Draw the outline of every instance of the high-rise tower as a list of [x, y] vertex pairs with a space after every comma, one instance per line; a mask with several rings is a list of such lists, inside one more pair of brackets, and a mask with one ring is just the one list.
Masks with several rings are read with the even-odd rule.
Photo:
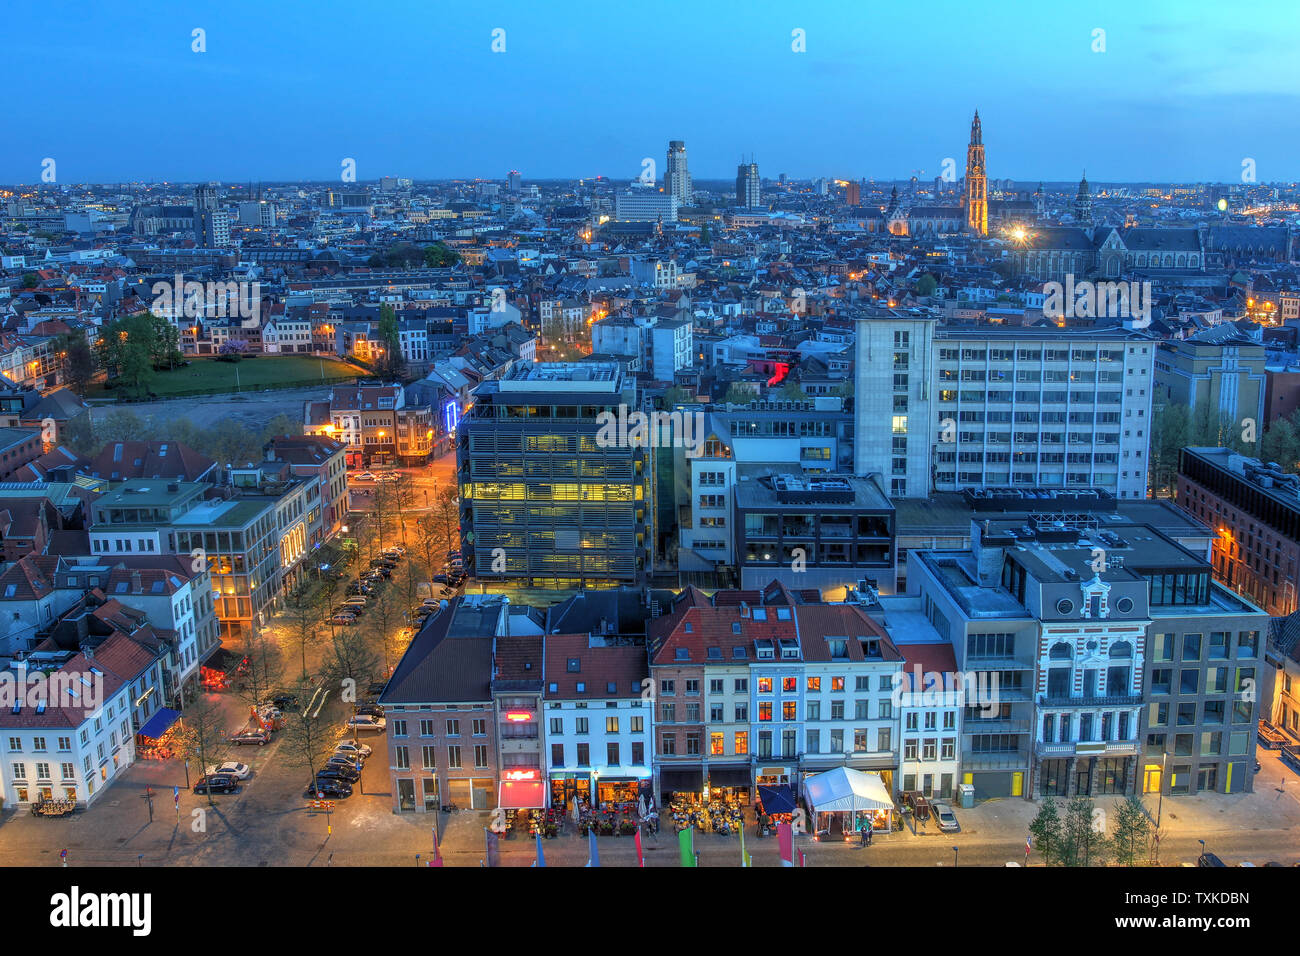
[[741, 163], [738, 167], [736, 182], [737, 202], [738, 206], [749, 209], [759, 208], [761, 201], [761, 183], [757, 163]]
[[976, 110], [972, 124], [966, 164], [966, 194], [965, 201], [968, 229], [982, 236], [988, 235], [988, 210], [987, 179], [980, 118]]
[[664, 184], [665, 192], [677, 197], [678, 206], [690, 206], [693, 201], [693, 190], [687, 166], [687, 159], [684, 141], [670, 141], [668, 148]]

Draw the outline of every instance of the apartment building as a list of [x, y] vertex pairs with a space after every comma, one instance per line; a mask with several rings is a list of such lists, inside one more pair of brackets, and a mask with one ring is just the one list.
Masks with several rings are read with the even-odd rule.
[[496, 638], [506, 633], [510, 603], [498, 597], [465, 596], [429, 618], [405, 651], [380, 697], [388, 722], [385, 745], [392, 782], [393, 812], [434, 812], [443, 805], [486, 811], [497, 806], [499, 773], [498, 712], [492, 686]]
[[355, 385], [335, 386], [327, 401], [307, 401], [304, 406], [304, 434], [323, 435], [345, 445], [347, 468], [366, 467], [375, 464], [418, 464], [426, 461], [432, 450], [435, 428], [434, 411], [430, 406], [408, 406], [403, 386], [368, 382]]
[[858, 320], [855, 371], [855, 472], [867, 475], [889, 460], [890, 497], [906, 497], [971, 487], [1101, 488], [1120, 498], [1145, 498], [1156, 342], [1142, 332], [1120, 329], [968, 328], [938, 325], [935, 318], [877, 309], [873, 315]]
[[595, 634], [546, 634], [545, 639], [545, 710], [548, 792], [551, 806], [566, 806], [575, 797], [595, 803], [634, 802], [640, 797], [652, 798], [653, 704], [644, 645], [612, 642]]
[[1300, 585], [1300, 477], [1283, 472], [1277, 463], [1266, 463], [1219, 448], [1191, 447], [1181, 450], [1176, 496], [1179, 508], [1209, 526], [1214, 534], [1212, 560], [1215, 579], [1277, 616], [1289, 615], [1297, 609], [1297, 589]]

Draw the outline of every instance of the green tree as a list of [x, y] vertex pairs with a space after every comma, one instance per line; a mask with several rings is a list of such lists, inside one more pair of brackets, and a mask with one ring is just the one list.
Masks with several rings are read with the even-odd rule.
[[25, 273], [22, 277], [21, 283], [23, 289], [35, 289], [40, 283], [40, 279], [35, 273]]
[[1266, 462], [1277, 462], [1285, 471], [1295, 472], [1300, 461], [1300, 432], [1289, 418], [1280, 417], [1269, 425], [1262, 438], [1260, 458]]
[[915, 286], [915, 292], [917, 296], [923, 297], [932, 295], [937, 287], [938, 283], [934, 276], [928, 273], [924, 273], [918, 280]]
[[739, 382], [733, 382], [728, 387], [723, 400], [724, 404], [748, 404], [756, 400], [757, 396], [752, 384]]
[[385, 379], [401, 379], [405, 374], [405, 363], [401, 351], [399, 326], [392, 306], [386, 304], [381, 306], [377, 334], [383, 348], [383, 352], [375, 363], [375, 372]]
[[79, 332], [72, 332], [60, 337], [57, 348], [63, 361], [67, 383], [77, 395], [83, 396], [98, 369], [95, 353], [84, 335]]
[[661, 406], [663, 409], [670, 410], [679, 404], [689, 404], [694, 400], [694, 396], [685, 388], [680, 386], [673, 386], [665, 390], [661, 398]]
[[1086, 796], [1076, 796], [1067, 803], [1063, 824], [1063, 835], [1061, 860], [1064, 865], [1085, 867], [1104, 863], [1107, 844], [1106, 834], [1097, 828], [1094, 802]]
[[460, 255], [440, 242], [431, 245], [425, 246], [423, 252], [423, 259], [426, 267], [435, 268], [441, 268], [453, 266], [462, 260]]
[[810, 396], [804, 391], [799, 383], [793, 379], [789, 379], [782, 386], [777, 395], [781, 400], [790, 401], [806, 401], [810, 400]]
[[1056, 801], [1048, 796], [1029, 828], [1035, 847], [1048, 866], [1061, 862], [1063, 838], [1063, 827]]
[[1152, 496], [1168, 495], [1174, 486], [1179, 466], [1179, 453], [1182, 448], [1194, 443], [1191, 431], [1191, 419], [1188, 407], [1178, 403], [1168, 402], [1153, 414], [1150, 445], [1149, 478]]
[[1125, 866], [1133, 866], [1147, 854], [1151, 823], [1139, 797], [1131, 794], [1127, 799], [1116, 801], [1114, 806], [1115, 824], [1112, 846], [1116, 862]]

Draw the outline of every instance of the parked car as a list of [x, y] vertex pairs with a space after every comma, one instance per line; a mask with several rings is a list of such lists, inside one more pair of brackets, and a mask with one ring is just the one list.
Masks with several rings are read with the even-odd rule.
[[325, 766], [341, 766], [359, 771], [364, 768], [364, 758], [360, 755], [349, 755], [336, 752], [326, 758]]
[[354, 767], [347, 767], [339, 765], [327, 765], [317, 772], [317, 780], [335, 779], [344, 780], [350, 783], [354, 782], [360, 778], [360, 772]]
[[350, 613], [340, 613], [332, 615], [329, 619], [329, 623], [338, 626], [351, 626], [357, 624], [357, 615]]
[[248, 730], [235, 734], [231, 739], [232, 743], [238, 745], [256, 745], [263, 746], [269, 742], [270, 738], [270, 734], [264, 731], [258, 730]]
[[387, 552], [391, 552], [399, 555], [404, 555], [407, 549], [403, 546], [399, 545], [393, 545], [387, 549]]
[[374, 567], [369, 574], [372, 575], [376, 575], [384, 579], [390, 578], [392, 573], [392, 568], [386, 565], [381, 565]]
[[292, 707], [298, 703], [298, 696], [287, 693], [280, 693], [270, 698], [271, 703], [282, 710], [286, 710]]
[[365, 581], [360, 581], [349, 584], [345, 593], [348, 595], [365, 595], [373, 592], [373, 586]]
[[942, 832], [960, 832], [960, 826], [956, 817], [951, 808], [944, 804], [934, 804], [933, 808], [937, 821], [939, 827]]
[[375, 475], [375, 480], [383, 482], [390, 481], [396, 481], [400, 479], [400, 475], [393, 472], [382, 472]]
[[352, 792], [352, 786], [347, 782], [342, 780], [328, 779], [318, 779], [309, 784], [304, 792], [304, 796], [310, 798], [327, 797], [337, 797], [344, 798], [350, 796]]
[[359, 715], [368, 715], [373, 717], [380, 718], [385, 716], [384, 708], [380, 705], [376, 703], [363, 703], [356, 706], [354, 712]]
[[238, 780], [233, 776], [225, 774], [208, 774], [195, 783], [193, 793], [229, 793], [236, 792], [238, 788]]
[[348, 755], [354, 755], [363, 757], [369, 757], [373, 752], [373, 748], [366, 744], [362, 743], [354, 743], [351, 741], [343, 741], [338, 744], [335, 749], [335, 754]]
[[358, 480], [367, 481], [376, 481], [376, 475], [368, 471], [360, 473], [356, 476]]
[[1197, 867], [1225, 867], [1225, 864], [1213, 853], [1206, 852], [1201, 854], [1197, 861]]
[[365, 608], [368, 603], [366, 598], [362, 596], [352, 596], [342, 602], [344, 607]]
[[251, 768], [246, 764], [235, 761], [228, 761], [207, 768], [206, 773], [210, 775], [217, 775], [230, 776], [240, 780], [248, 779], [251, 774]]
[[448, 584], [448, 575], [444, 573], [436, 574], [431, 578], [433, 583]]
[[366, 714], [353, 715], [344, 725], [350, 730], [357, 731], [384, 731], [386, 727], [386, 717], [376, 717]]

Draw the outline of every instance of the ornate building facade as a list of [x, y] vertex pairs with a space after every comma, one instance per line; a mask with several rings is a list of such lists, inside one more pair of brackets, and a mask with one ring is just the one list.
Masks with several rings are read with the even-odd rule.
[[982, 132], [978, 111], [976, 110], [971, 128], [970, 142], [968, 146], [966, 166], [966, 189], [964, 205], [966, 210], [967, 226], [970, 231], [981, 236], [988, 236], [988, 188]]

